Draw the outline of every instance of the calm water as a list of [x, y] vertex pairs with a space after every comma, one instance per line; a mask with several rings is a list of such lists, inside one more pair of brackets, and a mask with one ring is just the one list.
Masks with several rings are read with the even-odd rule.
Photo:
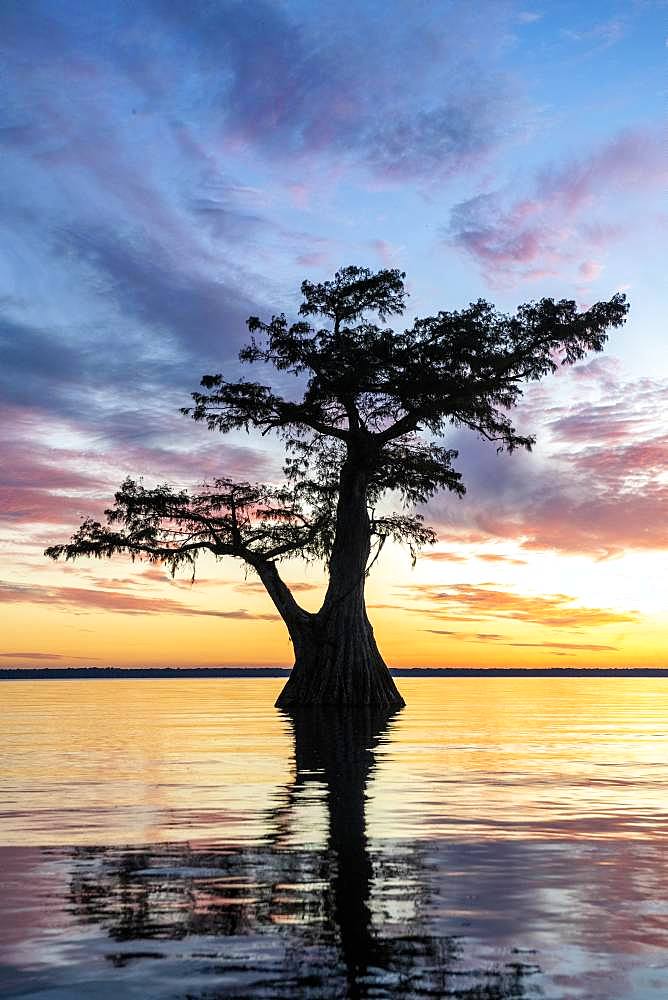
[[636, 1000], [668, 997], [668, 681], [652, 679], [423, 678], [399, 681], [409, 707], [392, 717], [285, 716], [272, 708], [281, 680], [170, 680], [3, 682], [1, 687], [3, 747], [0, 783], [0, 996], [28, 998], [287, 998], [426, 997]]

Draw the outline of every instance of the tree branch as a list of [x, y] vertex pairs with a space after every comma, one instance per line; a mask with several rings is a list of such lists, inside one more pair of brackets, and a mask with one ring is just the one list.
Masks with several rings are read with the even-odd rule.
[[271, 599], [288, 627], [306, 624], [313, 616], [298, 604], [288, 587], [282, 579], [275, 562], [259, 561], [254, 566]]

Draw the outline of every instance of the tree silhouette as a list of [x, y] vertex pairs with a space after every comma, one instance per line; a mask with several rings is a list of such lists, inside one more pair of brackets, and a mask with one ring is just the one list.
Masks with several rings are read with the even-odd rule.
[[[266, 323], [254, 316], [248, 320], [251, 342], [239, 353], [242, 362], [267, 364], [296, 377], [302, 398], [292, 401], [259, 382], [226, 380], [222, 374], [206, 375], [185, 414], [223, 433], [238, 429], [278, 433], [286, 447], [285, 484], [280, 487], [219, 479], [192, 494], [164, 485], [150, 490], [130, 478], [122, 484], [105, 524], [86, 519], [70, 541], [45, 550], [52, 558], [109, 557], [118, 552], [165, 563], [173, 569], [205, 552], [239, 558], [257, 573], [286, 624], [294, 647], [295, 665], [277, 704], [360, 703], [392, 708], [404, 704], [377, 647], [365, 607], [364, 586], [372, 561], [388, 537], [408, 544], [412, 552], [436, 539], [434, 533], [411, 508], [442, 489], [464, 494], [461, 476], [451, 466], [458, 453], [437, 443], [449, 426], [469, 428], [504, 451], [532, 447], [534, 437], [518, 434], [508, 413], [521, 399], [524, 385], [603, 348], [609, 328], [623, 324], [629, 307], [621, 293], [580, 313], [574, 301], [546, 299], [523, 305], [510, 317], [481, 299], [465, 309], [418, 319], [400, 333], [385, 326], [386, 319], [405, 312], [404, 274], [391, 268], [375, 272], [353, 266], [340, 269], [329, 282], [302, 282], [301, 318], [290, 325], [282, 313]], [[322, 606], [315, 614], [302, 609], [281, 577], [277, 563], [294, 555], [328, 562], [329, 580]], [[386, 493], [399, 498], [401, 510], [377, 514], [377, 505]]]

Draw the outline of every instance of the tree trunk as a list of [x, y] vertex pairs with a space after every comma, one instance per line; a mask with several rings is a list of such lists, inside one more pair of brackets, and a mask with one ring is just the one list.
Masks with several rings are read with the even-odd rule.
[[322, 607], [317, 614], [286, 620], [295, 649], [295, 665], [276, 705], [283, 708], [312, 704], [361, 704], [384, 708], [399, 708], [404, 702], [378, 649], [365, 607], [364, 592], [367, 565], [370, 552], [370, 525], [366, 502], [366, 473], [347, 460], [342, 469], [337, 514], [337, 528], [330, 561], [330, 580]]
[[277, 707], [286, 708], [294, 706], [316, 704], [362, 704], [382, 708], [400, 708], [404, 702], [379, 651], [362, 601], [347, 599], [326, 615], [319, 613], [305, 626], [291, 632], [295, 653], [295, 663], [289, 678], [276, 703]]

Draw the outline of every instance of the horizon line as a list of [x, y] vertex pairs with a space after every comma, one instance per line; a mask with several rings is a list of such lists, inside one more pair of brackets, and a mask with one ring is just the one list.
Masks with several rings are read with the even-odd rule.
[[[157, 677], [169, 679], [206, 677], [229, 678], [280, 678], [288, 676], [292, 668], [264, 666], [234, 667], [118, 667], [80, 666], [0, 667], [0, 680], [57, 679], [77, 678], [134, 679]], [[390, 668], [391, 675], [398, 677], [435, 676], [453, 677], [478, 676], [643, 676], [668, 677], [668, 667], [596, 667], [555, 666], [553, 667], [406, 667]]]

